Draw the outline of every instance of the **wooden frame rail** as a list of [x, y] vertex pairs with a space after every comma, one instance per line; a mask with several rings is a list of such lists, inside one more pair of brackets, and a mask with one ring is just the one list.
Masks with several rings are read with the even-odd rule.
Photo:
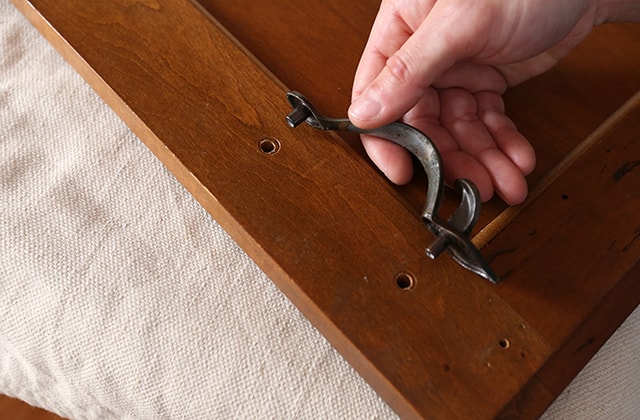
[[[483, 230], [475, 239], [505, 281], [496, 287], [466, 271], [445, 256], [429, 262], [422, 251], [432, 238], [416, 216], [415, 192], [393, 189], [364, 158], [352, 139], [307, 128], [289, 129], [283, 120], [290, 108], [284, 97], [286, 68], [255, 60], [262, 50], [241, 39], [252, 35], [233, 29], [233, 15], [222, 2], [157, 1], [11, 0], [16, 5], [360, 373], [399, 414], [408, 417], [478, 418], [540, 415], [640, 301], [640, 172], [637, 158], [640, 154], [640, 94], [621, 105], [621, 98], [637, 85], [611, 93], [614, 97], [597, 110], [603, 119], [576, 144], [569, 145], [553, 159], [543, 152], [542, 172], [537, 172], [533, 197], [522, 207], [507, 210], [499, 203], [489, 203]], [[526, 128], [543, 119], [548, 110], [526, 115], [527, 104], [513, 97], [517, 119]], [[397, 286], [398, 277], [413, 283], [407, 290]], [[299, 83], [303, 74], [294, 69], [289, 77]], [[302, 48], [293, 38], [281, 48]], [[329, 18], [340, 14], [334, 9], [324, 12]], [[227, 21], [224, 29], [211, 15]], [[331, 113], [340, 104], [326, 103]], [[322, 93], [310, 88], [310, 97]]]

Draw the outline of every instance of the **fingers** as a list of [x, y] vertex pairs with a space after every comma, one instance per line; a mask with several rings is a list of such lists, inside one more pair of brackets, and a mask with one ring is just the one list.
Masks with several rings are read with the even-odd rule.
[[397, 15], [393, 6], [393, 2], [387, 1], [383, 1], [376, 17], [356, 71], [352, 91], [352, 100], [355, 100], [362, 92], [376, 77], [384, 67], [388, 57], [398, 50], [410, 35], [411, 31], [401, 17]]
[[398, 51], [428, 14], [436, 0], [425, 0], [410, 2], [398, 6], [396, 1], [390, 0], [383, 0], [370, 33], [370, 35], [357, 68], [352, 91], [352, 102], [356, 99], [362, 92], [379, 74], [385, 66], [388, 58]]
[[373, 162], [384, 174], [390, 181], [396, 184], [401, 185], [408, 183], [412, 179], [413, 173], [413, 163], [410, 155], [408, 151], [400, 146], [387, 140], [368, 135], [361, 135], [363, 145], [367, 153]]
[[487, 92], [479, 92], [474, 95], [477, 102], [478, 112], [479, 117], [485, 126], [490, 132], [498, 147], [524, 175], [528, 175], [533, 171], [536, 161], [535, 151], [531, 145], [522, 134], [520, 134], [515, 125], [505, 114], [504, 102], [500, 96]]
[[[484, 202], [496, 192], [507, 204], [517, 204], [525, 199], [527, 192], [526, 176], [535, 167], [535, 152], [504, 112], [504, 104], [500, 96], [508, 87], [504, 70], [464, 60], [469, 57], [494, 57], [496, 48], [509, 45], [509, 30], [497, 31], [502, 35], [494, 45], [487, 44], [485, 35], [495, 27], [495, 16], [519, 9], [486, 9], [484, 3], [479, 7], [483, 13], [471, 13], [466, 6], [455, 2], [437, 2], [433, 0], [417, 0], [410, 2], [383, 0], [355, 76], [349, 119], [360, 128], [374, 128], [401, 119], [425, 132], [434, 142], [442, 155], [446, 182], [450, 183], [459, 178], [468, 178], [477, 185]], [[400, 184], [408, 182], [412, 175], [412, 162], [409, 153], [395, 144], [369, 136], [363, 136], [363, 142], [369, 156], [391, 181]], [[458, 31], [448, 31], [454, 24]]]
[[[438, 92], [434, 89], [428, 89], [418, 102], [415, 107], [404, 116], [402, 121], [417, 128], [429, 137], [441, 154], [458, 149], [457, 144], [439, 123], [439, 114], [440, 106]], [[411, 180], [413, 173], [413, 162], [409, 153], [403, 148], [389, 141], [371, 136], [361, 135], [362, 141], [368, 155], [380, 170], [393, 182], [400, 185], [407, 183]]]
[[[461, 89], [447, 89], [440, 92], [441, 108], [440, 122], [456, 141], [461, 151], [472, 157], [485, 169], [494, 190], [509, 205], [519, 204], [525, 199], [528, 191], [524, 175], [532, 170], [535, 163], [535, 156], [529, 143], [519, 134], [510, 120], [504, 115], [502, 101], [499, 96], [491, 93], [473, 95], [469, 92]], [[467, 177], [477, 184], [484, 201], [491, 190], [484, 185], [486, 178], [480, 176], [476, 168], [467, 172]], [[446, 158], [450, 160], [445, 168], [457, 177], [466, 170], [456, 167], [464, 162], [451, 162], [451, 158]]]
[[513, 164], [506, 155], [496, 148], [490, 148], [484, 150], [475, 157], [487, 170], [496, 193], [501, 198], [509, 205], [516, 205], [521, 203], [525, 200], [528, 193], [528, 187], [524, 175]]
[[[442, 62], [437, 59], [420, 61], [414, 58], [404, 48], [389, 59], [384, 67], [373, 82], [359, 95], [351, 105], [348, 112], [350, 120], [357, 126], [363, 128], [374, 128], [397, 120], [415, 105], [433, 81], [434, 76], [442, 69], [433, 69], [430, 63], [437, 63]], [[440, 53], [434, 51], [434, 55]]]
[[[349, 118], [357, 126], [363, 128], [372, 128], [386, 124], [399, 119], [418, 102], [424, 93], [439, 75], [454, 64], [460, 51], [452, 40], [443, 38], [442, 31], [434, 30], [434, 26], [439, 26], [444, 23], [428, 14], [419, 27], [412, 27], [404, 20], [402, 27], [397, 24], [401, 17], [382, 7], [359, 67], [354, 85], [354, 99], [349, 110]], [[377, 23], [386, 20], [389, 24]], [[392, 13], [391, 17], [382, 13]]]
[[441, 109], [441, 115], [440, 120], [442, 124], [447, 130], [456, 140], [460, 149], [472, 155], [476, 155], [483, 150], [488, 148], [495, 147], [495, 143], [491, 135], [478, 117], [478, 112], [477, 103], [474, 96], [469, 92], [463, 89], [450, 88], [452, 89], [444, 89], [440, 91]]
[[488, 171], [476, 158], [461, 150], [455, 150], [441, 155], [442, 157], [445, 183], [450, 186], [454, 185], [455, 180], [460, 179], [466, 179], [470, 180], [476, 185], [482, 202], [486, 202], [493, 197], [495, 191], [492, 179]]
[[487, 91], [494, 92], [501, 95], [505, 92], [508, 86], [505, 77], [495, 67], [473, 63], [468, 61], [460, 61], [447, 70], [434, 81], [434, 87], [439, 88], [462, 88], [472, 92]]
[[362, 92], [378, 75], [384, 67], [389, 56], [399, 49], [410, 35], [410, 32], [401, 18], [393, 14], [393, 11], [384, 1], [373, 26], [368, 40], [357, 68], [352, 89], [352, 101], [356, 99]]
[[[509, 205], [519, 204], [525, 199], [528, 191], [525, 175], [531, 172], [535, 164], [535, 154], [532, 147], [518, 131], [513, 123], [504, 113], [504, 105], [500, 96], [490, 92], [471, 93], [462, 89], [446, 89], [442, 90], [428, 89], [413, 109], [404, 116], [403, 121], [421, 130], [432, 140], [442, 157], [445, 184], [452, 185], [456, 179], [463, 178], [470, 179], [478, 188], [482, 201], [487, 201], [496, 193]], [[413, 174], [412, 161], [408, 152], [394, 143], [370, 136], [363, 136], [363, 144], [372, 160], [393, 183], [402, 184], [409, 182]]]

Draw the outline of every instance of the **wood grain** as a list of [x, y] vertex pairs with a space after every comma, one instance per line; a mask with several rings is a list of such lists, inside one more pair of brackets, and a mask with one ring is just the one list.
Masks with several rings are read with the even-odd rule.
[[615, 330], [616, 324], [611, 319], [622, 320], [640, 303], [640, 162], [640, 93], [633, 98], [630, 106], [581, 159], [573, 164], [511, 225], [484, 249], [493, 259], [494, 268], [506, 279], [498, 291], [530, 324], [540, 332], [554, 349], [553, 354], [515, 401], [530, 400], [517, 409], [513, 403], [506, 412], [523, 414], [536, 399], [525, 396], [542, 386], [554, 395], [558, 395]]
[[[640, 246], [614, 219], [637, 220], [638, 171], [624, 170], [629, 155], [638, 152], [623, 133], [632, 131], [636, 110], [615, 124], [599, 144], [611, 143], [605, 150], [608, 167], [602, 169], [602, 147], [595, 147], [560, 176], [483, 249], [507, 280], [497, 288], [465, 271], [444, 256], [430, 263], [422, 251], [432, 238], [417, 218], [409, 190], [393, 188], [366, 162], [353, 140], [305, 127], [290, 130], [283, 121], [290, 108], [284, 99], [284, 84], [294, 83], [277, 72], [298, 78], [311, 99], [329, 110], [344, 102], [347, 68], [353, 64], [353, 53], [344, 62], [340, 53], [325, 55], [334, 42], [320, 42], [327, 31], [313, 22], [322, 21], [348, 45], [360, 42], [373, 15], [359, 3], [318, 2], [309, 7], [317, 14], [302, 19], [296, 8], [283, 2], [270, 3], [263, 15], [244, 5], [245, 27], [253, 27], [251, 19], [267, 20], [287, 42], [254, 46], [228, 21], [227, 28], [245, 44], [241, 48], [222, 27], [188, 1], [119, 0], [111, 2], [12, 0], [35, 25], [289, 297], [399, 414], [408, 417], [484, 418], [515, 412], [534, 416], [550, 403], [570, 376], [586, 362], [585, 358], [571, 358], [571, 349], [594, 331], [598, 334], [583, 354], [591, 353], [638, 303], [640, 293], [630, 280], [636, 272]], [[549, 114], [546, 106], [520, 118], [540, 131], [540, 146], [557, 139], [542, 134], [552, 132], [568, 140], [549, 163], [580, 143], [582, 116]], [[603, 120], [623, 102], [616, 90], [590, 117]], [[407, 291], [396, 286], [398, 274], [415, 278], [415, 287]], [[313, 83], [325, 83], [339, 79], [336, 99]], [[259, 147], [264, 138], [279, 143], [278, 153], [266, 154]], [[257, 54], [275, 55], [280, 66], [254, 61]], [[620, 63], [614, 57], [603, 72], [608, 79]], [[583, 94], [584, 84], [553, 95]], [[325, 66], [307, 64], [316, 55], [327, 61]], [[290, 28], [294, 23], [309, 33], [303, 38]], [[529, 111], [530, 103], [522, 105], [516, 93], [509, 100]], [[206, 7], [224, 21], [226, 11]], [[542, 83], [558, 84], [558, 73]], [[619, 308], [605, 320], [604, 309]], [[267, 26], [261, 36], [266, 41], [271, 37]], [[551, 121], [534, 126], [546, 116]]]
[[[252, 1], [198, 0], [218, 20], [279, 79], [286, 85], [313, 96], [314, 103], [327, 115], [345, 116], [350, 100], [352, 79], [360, 56], [379, 5], [379, 0], [367, 0], [352, 2], [329, 0], [305, 3], [303, 7], [296, 3], [284, 0]], [[506, 96], [506, 105], [509, 115], [537, 150], [538, 166], [529, 177], [530, 189], [535, 189], [539, 181], [640, 88], [640, 62], [637, 58], [637, 45], [640, 38], [640, 25], [602, 25], [557, 66], [547, 73], [509, 91]], [[396, 188], [418, 213], [424, 203], [425, 178], [419, 170], [416, 178], [410, 185]], [[478, 228], [484, 226], [506, 208], [498, 198], [484, 205]], [[339, 133], [353, 149], [364, 155], [357, 137], [350, 133]]]

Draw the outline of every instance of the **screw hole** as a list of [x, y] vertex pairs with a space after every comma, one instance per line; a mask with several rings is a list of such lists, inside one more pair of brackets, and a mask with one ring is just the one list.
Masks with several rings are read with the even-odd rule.
[[278, 152], [280, 148], [280, 143], [277, 139], [268, 137], [270, 138], [264, 138], [259, 141], [259, 148], [262, 153], [267, 154], [274, 154]]
[[510, 343], [508, 339], [504, 338], [499, 341], [499, 346], [504, 349], [508, 349], [510, 347]]
[[413, 289], [415, 286], [416, 281], [414, 276], [412, 274], [404, 272], [400, 272], [395, 276], [395, 280], [397, 287], [401, 290], [405, 291]]

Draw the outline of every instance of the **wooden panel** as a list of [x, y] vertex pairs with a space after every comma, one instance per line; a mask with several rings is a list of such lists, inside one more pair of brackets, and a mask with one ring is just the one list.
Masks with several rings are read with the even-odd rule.
[[[638, 133], [630, 122], [637, 117], [637, 100], [628, 106], [629, 112], [617, 117], [571, 162], [590, 168], [602, 158], [602, 145], [608, 142], [607, 167], [587, 171], [577, 165], [553, 179], [535, 200], [490, 234], [486, 251], [507, 280], [497, 288], [465, 271], [445, 257], [429, 262], [422, 251], [432, 238], [416, 217], [409, 197], [390, 186], [343, 137], [303, 127], [291, 131], [283, 121], [289, 110], [283, 85], [232, 40], [227, 33], [187, 0], [169, 2], [124, 0], [105, 2], [34, 0], [12, 0], [206, 208], [401, 416], [488, 417], [515, 412], [533, 415], [545, 407], [586, 359], [572, 358], [570, 349], [594, 331], [598, 334], [585, 354], [598, 347], [638, 302], [640, 293], [630, 280], [636, 272], [640, 246], [613, 218], [622, 217], [638, 222], [638, 171], [622, 170], [628, 156], [639, 153], [620, 132]], [[585, 240], [582, 221], [596, 224], [605, 219], [613, 228], [595, 228], [599, 243]], [[416, 286], [409, 291], [399, 290], [394, 281], [400, 272], [416, 279]], [[258, 145], [264, 138], [276, 139], [280, 146], [278, 153], [264, 154]], [[318, 16], [350, 16], [347, 9], [332, 8], [330, 1]], [[338, 31], [348, 33], [355, 19], [329, 19]], [[310, 56], [307, 38], [283, 43], [281, 48], [298, 52], [300, 41]], [[603, 309], [620, 308], [603, 322]], [[616, 202], [616, 214], [609, 213], [605, 203]], [[549, 271], [547, 261], [558, 261], [557, 271]], [[609, 104], [610, 110], [599, 110], [603, 119], [616, 108]], [[330, 96], [319, 90], [312, 100]], [[344, 76], [344, 63], [333, 70]], [[561, 361], [570, 367], [557, 373]], [[601, 268], [616, 265], [604, 276]], [[353, 39], [363, 36], [361, 28]]]
[[[632, 100], [585, 153], [583, 157], [575, 162], [502, 233], [483, 250], [492, 257], [492, 265], [505, 280], [497, 292], [546, 338], [554, 353], [523, 391], [521, 398], [542, 386], [557, 396], [615, 330], [614, 320], [623, 320], [640, 302], [640, 163], [640, 92]], [[525, 404], [518, 397], [504, 414], [529, 409], [535, 398]], [[515, 410], [518, 401], [523, 405]]]
[[[527, 318], [550, 342], [559, 345], [570, 332], [561, 328], [577, 324], [588, 315], [589, 310], [638, 262], [638, 255], [633, 252], [640, 244], [640, 171], [634, 169], [640, 165], [640, 125], [640, 96], [636, 96], [630, 109], [596, 142], [588, 153], [573, 165], [518, 217], [517, 221], [483, 249], [497, 272], [506, 282], [498, 291], [520, 314], [527, 313]], [[561, 317], [567, 322], [561, 326], [548, 323], [549, 317]], [[544, 277], [533, 267], [537, 265], [546, 265]], [[530, 288], [531, 284], [545, 293], [534, 293]], [[545, 311], [531, 310], [544, 307]], [[581, 281], [566, 281], [573, 278]], [[640, 282], [635, 283], [640, 291]]]
[[[350, 100], [352, 78], [379, 4], [379, 0], [363, 0], [348, 2], [337, 0], [306, 2], [303, 7], [294, 2], [283, 0], [254, 1], [198, 0], [201, 4], [282, 81], [288, 86], [309, 95], [321, 111], [328, 115], [345, 116]], [[536, 149], [539, 164], [528, 179], [532, 188], [572, 150], [640, 88], [640, 62], [637, 58], [637, 46], [640, 39], [640, 25], [607, 25], [597, 28], [592, 35], [550, 72], [507, 92], [506, 103], [509, 115]], [[413, 184], [396, 188], [418, 211], [424, 203], [424, 178], [419, 172]], [[485, 225], [506, 207], [498, 198], [485, 205], [479, 226]], [[342, 137], [356, 150], [363, 154], [357, 136], [350, 133], [340, 133]]]
[[3, 395], [0, 395], [0, 418], [16, 420], [62, 420], [62, 418], [55, 414], [30, 405], [20, 400]]

